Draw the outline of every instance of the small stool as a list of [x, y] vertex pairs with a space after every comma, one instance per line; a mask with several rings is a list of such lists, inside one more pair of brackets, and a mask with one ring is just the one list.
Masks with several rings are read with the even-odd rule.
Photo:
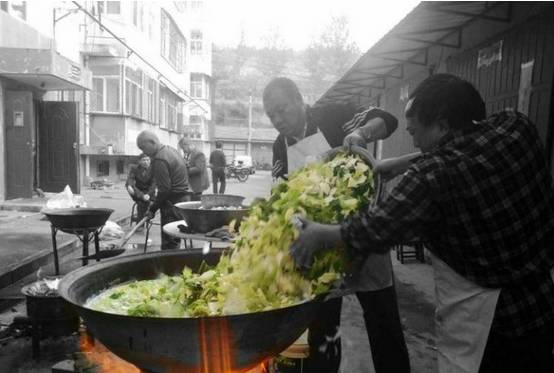
[[304, 367], [305, 363], [304, 360], [309, 357], [309, 348], [307, 340], [307, 330], [301, 337], [285, 350], [281, 352], [279, 356], [273, 360], [273, 371], [279, 373], [304, 373]]
[[423, 243], [420, 241], [414, 241], [409, 243], [396, 245], [394, 248], [396, 250], [396, 254], [397, 260], [399, 260], [402, 265], [406, 259], [415, 259], [424, 264], [424, 256]]
[[130, 218], [130, 226], [132, 226], [134, 222], [135, 224], [139, 222], [141, 220], [138, 218], [137, 203], [135, 201], [132, 207]]

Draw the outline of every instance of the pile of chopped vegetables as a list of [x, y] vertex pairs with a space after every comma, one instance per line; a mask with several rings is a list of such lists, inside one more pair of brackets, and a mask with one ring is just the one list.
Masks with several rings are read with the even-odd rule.
[[318, 256], [308, 273], [299, 273], [289, 253], [289, 247], [299, 233], [292, 222], [293, 215], [298, 214], [320, 223], [337, 223], [367, 203], [374, 190], [371, 169], [358, 156], [341, 154], [328, 162], [313, 163], [292, 174], [287, 182], [283, 182], [273, 187], [269, 200], [261, 199], [252, 204], [250, 215], [243, 220], [230, 254], [222, 256], [217, 265], [211, 268], [204, 264], [196, 274], [186, 267], [179, 276], [162, 275], [159, 279], [132, 282], [111, 288], [90, 299], [86, 306], [105, 312], [137, 316], [178, 317], [195, 317], [247, 313], [279, 308], [301, 303], [329, 290], [344, 271], [345, 259], [342, 249], [323, 252]]

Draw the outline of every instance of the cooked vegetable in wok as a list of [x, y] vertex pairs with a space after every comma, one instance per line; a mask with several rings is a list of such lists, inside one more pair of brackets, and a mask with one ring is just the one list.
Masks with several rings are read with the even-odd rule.
[[285, 307], [306, 301], [321, 293], [327, 292], [344, 271], [346, 259], [342, 250], [323, 251], [317, 258], [308, 273], [299, 273], [288, 253], [291, 243], [299, 233], [292, 223], [293, 215], [300, 214], [321, 223], [337, 223], [369, 201], [369, 197], [374, 194], [373, 180], [369, 166], [357, 156], [340, 154], [330, 161], [311, 164], [292, 174], [289, 179], [273, 188], [269, 200], [259, 200], [253, 204], [249, 216], [243, 220], [231, 253], [224, 255], [215, 267], [204, 266], [196, 273], [185, 267], [179, 276], [162, 275], [157, 279], [132, 282], [111, 288], [90, 299], [86, 306], [100, 311], [137, 316], [180, 317], [195, 317], [247, 313]]

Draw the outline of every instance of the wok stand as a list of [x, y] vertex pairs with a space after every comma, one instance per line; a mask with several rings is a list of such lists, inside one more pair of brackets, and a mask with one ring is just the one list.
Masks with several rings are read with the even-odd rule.
[[[57, 234], [60, 230], [63, 232], [75, 235], [81, 241], [83, 246], [82, 253], [83, 257], [89, 257], [89, 243], [92, 237], [94, 238], [95, 254], [98, 254], [100, 250], [99, 241], [99, 235], [104, 226], [104, 225], [97, 227], [75, 228], [66, 229], [62, 228], [57, 228], [51, 223], [51, 231], [53, 250], [54, 256], [55, 274], [59, 276], [59, 261], [57, 247]], [[84, 266], [88, 264], [88, 258], [82, 258], [82, 265]], [[101, 260], [98, 257], [96, 260], [97, 261]]]

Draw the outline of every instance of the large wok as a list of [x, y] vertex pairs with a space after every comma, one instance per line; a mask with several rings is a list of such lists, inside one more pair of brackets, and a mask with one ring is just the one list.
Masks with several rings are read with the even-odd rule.
[[113, 209], [101, 208], [67, 208], [63, 209], [46, 209], [42, 210], [42, 213], [47, 216], [52, 225], [56, 228], [70, 233], [74, 230], [79, 230], [86, 229], [93, 230], [103, 226], [114, 211]]
[[184, 251], [158, 252], [112, 259], [93, 266], [80, 268], [66, 275], [59, 284], [58, 292], [65, 300], [74, 305], [91, 333], [115, 354], [149, 372], [159, 372], [174, 371], [196, 373], [204, 372], [217, 373], [243, 372], [286, 349], [301, 335], [317, 312], [322, 302], [318, 299], [294, 306], [275, 310], [254, 313], [220, 317], [182, 318], [159, 318], [124, 316], [100, 312], [82, 307], [89, 297], [108, 287], [134, 279], [153, 279], [161, 273], [178, 274], [186, 264], [195, 271], [204, 259], [209, 264], [216, 264], [222, 251], [214, 250], [207, 255]]

